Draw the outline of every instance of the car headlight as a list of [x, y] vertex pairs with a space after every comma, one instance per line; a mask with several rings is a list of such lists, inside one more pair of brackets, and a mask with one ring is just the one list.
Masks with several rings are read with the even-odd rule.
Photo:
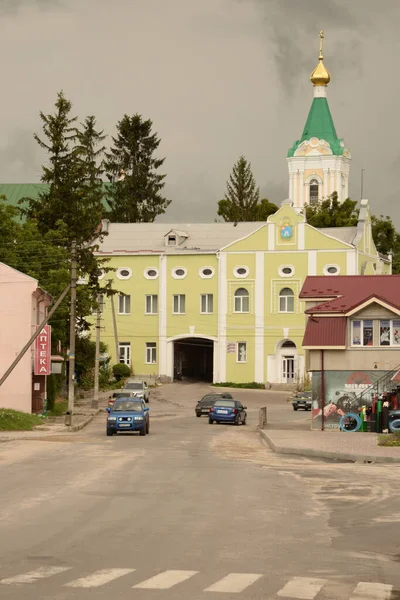
[[108, 421], [115, 421], [118, 419], [115, 417], [109, 416], [108, 419]]
[[134, 419], [136, 421], [141, 421], [143, 420], [143, 416], [135, 416]]

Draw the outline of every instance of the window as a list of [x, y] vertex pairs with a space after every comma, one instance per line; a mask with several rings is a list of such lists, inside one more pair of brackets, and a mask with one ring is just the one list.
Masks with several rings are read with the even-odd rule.
[[340, 269], [338, 265], [325, 265], [324, 270], [323, 268], [324, 275], [337, 275], [340, 273]]
[[391, 327], [390, 328], [391, 322], [388, 320], [381, 320], [380, 323], [380, 346], [389, 346], [391, 341], [390, 331]]
[[98, 280], [102, 280], [103, 279], [105, 275], [105, 271], [104, 270], [100, 270], [98, 277]]
[[147, 343], [146, 344], [146, 363], [149, 364], [154, 364], [157, 362], [156, 355], [156, 343], [154, 342], [149, 342]]
[[123, 294], [119, 295], [118, 313], [121, 314], [130, 314], [130, 299], [131, 299], [130, 295], [126, 295]]
[[187, 270], [185, 268], [181, 267], [177, 267], [172, 270], [172, 276], [176, 279], [181, 279], [185, 278], [187, 274]]
[[247, 289], [243, 288], [240, 288], [236, 290], [234, 298], [234, 312], [241, 313], [249, 313], [249, 293]]
[[240, 278], [244, 278], [248, 276], [249, 272], [249, 271], [248, 267], [244, 266], [239, 266], [235, 267], [233, 272], [234, 272], [235, 277]]
[[156, 295], [146, 295], [146, 305], [145, 310], [146, 314], [157, 314], [158, 312], [158, 296]]
[[184, 314], [185, 312], [185, 295], [181, 294], [179, 295], [174, 295], [173, 298], [173, 313], [176, 314]]
[[159, 275], [159, 273], [157, 269], [155, 268], [147, 268], [146, 270], [145, 268], [144, 274], [145, 278], [150, 279], [157, 279]]
[[201, 313], [204, 314], [209, 314], [213, 313], [213, 294], [202, 294], [201, 297]]
[[279, 298], [279, 312], [284, 313], [294, 313], [294, 294], [291, 288], [285, 288], [280, 291]]
[[214, 268], [210, 267], [202, 267], [199, 271], [199, 273], [200, 277], [204, 279], [213, 277], [215, 272]]
[[247, 343], [245, 342], [238, 342], [237, 345], [237, 362], [238, 362], [242, 363], [247, 362]]
[[130, 343], [122, 342], [124, 343], [119, 343], [119, 363], [123, 363], [129, 366], [130, 366], [131, 358], [131, 350]]
[[175, 246], [176, 244], [177, 238], [176, 240], [176, 235], [172, 234], [170, 235], [168, 235], [168, 246]]
[[129, 279], [132, 275], [132, 270], [129, 268], [119, 268], [117, 271], [117, 277], [122, 280], [124, 280]]
[[314, 179], [310, 181], [310, 205], [317, 204], [319, 199], [319, 185], [318, 180]]
[[281, 277], [289, 277], [293, 275], [295, 271], [293, 266], [289, 265], [284, 265], [279, 267], [278, 272]]

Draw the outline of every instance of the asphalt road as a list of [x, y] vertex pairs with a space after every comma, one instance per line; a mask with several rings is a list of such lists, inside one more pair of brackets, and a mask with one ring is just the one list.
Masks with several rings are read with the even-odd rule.
[[107, 599], [163, 600], [236, 598], [250, 600], [293, 598], [324, 600], [378, 600], [399, 598], [399, 470], [394, 466], [341, 464], [277, 456], [260, 442], [255, 427], [258, 421], [258, 408], [267, 402], [272, 421], [284, 420], [288, 427], [308, 427], [309, 413], [294, 413], [282, 394], [242, 391], [236, 394], [249, 408], [248, 426], [209, 425], [206, 418], [196, 419], [193, 410], [196, 398], [208, 389], [203, 385], [165, 385], [154, 393], [150, 403], [151, 433], [146, 438], [128, 434], [105, 437], [105, 414], [100, 414], [89, 426], [77, 434], [0, 444], [0, 599], [103, 600]]

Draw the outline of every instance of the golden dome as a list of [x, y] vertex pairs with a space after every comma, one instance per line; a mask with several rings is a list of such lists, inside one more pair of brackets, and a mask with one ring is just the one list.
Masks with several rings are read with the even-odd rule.
[[326, 68], [323, 62], [323, 54], [322, 52], [324, 35], [322, 30], [320, 33], [320, 43], [319, 62], [317, 66], [313, 71], [310, 76], [310, 81], [316, 86], [327, 86], [330, 81], [330, 74]]

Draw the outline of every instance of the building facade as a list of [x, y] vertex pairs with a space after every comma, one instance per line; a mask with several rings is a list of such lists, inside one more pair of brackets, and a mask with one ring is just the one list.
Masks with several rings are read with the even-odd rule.
[[313, 407], [312, 414], [314, 426], [320, 428], [323, 409], [325, 416], [325, 427], [338, 429], [340, 418], [346, 413], [359, 411], [361, 406], [371, 404], [373, 398], [386, 390], [398, 375], [400, 367], [400, 275], [383, 276], [375, 277], [365, 276], [337, 277], [333, 287], [326, 277], [307, 277], [299, 296], [305, 303], [307, 322], [303, 345], [306, 352], [307, 370], [312, 372]]
[[358, 227], [317, 229], [306, 223], [304, 214], [287, 202], [265, 223], [158, 224], [152, 223], [123, 224], [103, 222], [103, 229], [107, 234], [99, 245], [98, 255], [109, 259], [108, 266], [116, 270], [103, 274], [102, 280], [112, 279], [114, 288], [119, 292], [113, 301], [106, 297], [103, 310], [102, 339], [108, 346], [114, 364], [119, 361], [131, 365], [136, 375], [157, 375], [170, 379], [184, 377], [215, 381], [291, 383], [305, 375], [305, 364], [302, 343], [305, 327], [304, 304], [298, 295], [308, 274], [325, 276], [390, 273], [392, 264], [377, 253], [372, 237], [368, 202], [363, 200]]
[[[38, 287], [38, 281], [0, 262], [0, 284], [1, 288], [0, 301], [1, 328], [0, 345], [0, 377], [4, 374], [35, 331], [37, 326], [44, 318], [48, 307], [52, 301], [51, 296]], [[35, 345], [27, 352], [0, 388], [0, 408], [10, 408], [29, 413], [42, 411], [46, 392], [46, 375], [34, 374]]]

